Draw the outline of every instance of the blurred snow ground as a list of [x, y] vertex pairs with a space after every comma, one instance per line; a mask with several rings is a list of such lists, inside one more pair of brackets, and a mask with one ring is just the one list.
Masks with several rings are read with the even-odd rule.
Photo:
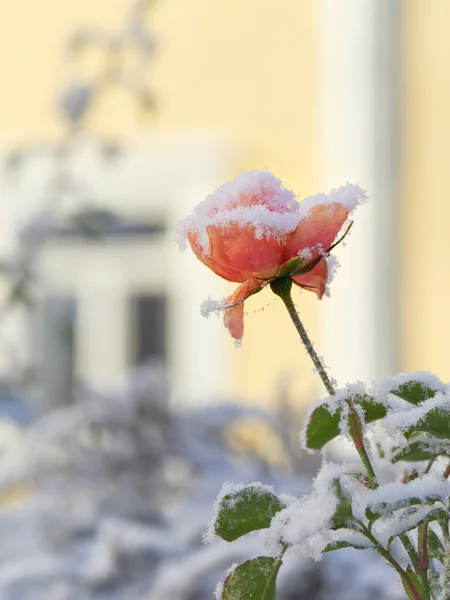
[[[298, 425], [282, 406], [278, 414], [228, 403], [181, 411], [170, 408], [162, 371], [151, 367], [136, 373], [127, 389], [118, 396], [101, 395], [88, 389], [80, 390], [78, 402], [37, 418], [26, 430], [17, 425], [19, 441], [1, 448], [0, 466], [0, 600], [200, 600], [213, 598], [213, 590], [231, 565], [265, 552], [259, 531], [231, 544], [218, 540], [208, 546], [201, 542], [211, 516], [213, 502], [224, 481], [244, 482], [261, 481], [274, 486], [279, 493], [308, 494], [317, 461], [298, 453], [296, 439]], [[287, 552], [279, 578], [279, 600], [399, 600], [405, 597], [393, 572], [369, 551], [344, 550], [328, 554], [319, 564]]]

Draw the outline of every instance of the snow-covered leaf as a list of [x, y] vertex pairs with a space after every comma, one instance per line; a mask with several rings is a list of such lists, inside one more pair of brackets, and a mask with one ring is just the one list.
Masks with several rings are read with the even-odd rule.
[[217, 514], [214, 523], [214, 532], [227, 541], [233, 541], [250, 532], [269, 527], [272, 519], [276, 513], [285, 508], [285, 504], [272, 492], [266, 487], [260, 485], [250, 484], [250, 485], [232, 490], [220, 498], [217, 508]]
[[367, 549], [373, 549], [374, 547], [373, 543], [364, 535], [360, 532], [347, 528], [341, 528], [339, 529], [330, 531], [329, 536], [332, 540], [323, 548], [322, 552], [329, 552], [345, 548], [351, 548], [360, 550]]
[[278, 553], [283, 546], [292, 546], [302, 554], [308, 555], [316, 560], [320, 560], [324, 548], [330, 543], [343, 541], [351, 543], [355, 540], [359, 543], [364, 542], [359, 531], [355, 531], [356, 522], [352, 512], [352, 492], [357, 489], [367, 491], [366, 487], [357, 482], [338, 465], [326, 464], [321, 467], [314, 481], [312, 491], [309, 495], [304, 495], [290, 503], [287, 508], [275, 515], [268, 530], [265, 535], [266, 546], [271, 554]]
[[[326, 403], [316, 407], [312, 413], [306, 426], [305, 439], [307, 448], [314, 450], [319, 450], [327, 443], [336, 437], [340, 435], [340, 429], [341, 409], [331, 412]], [[363, 409], [366, 423], [371, 423], [386, 416], [387, 410], [386, 406], [382, 403], [367, 395], [357, 395], [352, 398], [354, 403]]]
[[368, 549], [372, 549], [373, 545], [365, 543], [360, 544], [357, 542], [337, 541], [338, 542], [333, 542], [329, 544], [323, 549], [323, 553], [329, 552], [346, 548], [351, 548], [361, 550]]
[[389, 540], [389, 545], [397, 537], [405, 532], [413, 530], [422, 524], [431, 522], [443, 518], [448, 518], [448, 515], [445, 510], [439, 507], [434, 508], [427, 506], [422, 507], [409, 507], [401, 516], [396, 511], [395, 517], [387, 518], [383, 524], [380, 519], [377, 523], [377, 531], [379, 530], [381, 525], [388, 529], [392, 534]]
[[426, 412], [427, 413], [405, 432], [405, 436], [409, 439], [418, 431], [427, 433], [433, 436], [443, 439], [450, 439], [450, 411], [447, 404], [446, 406], [434, 408]]
[[401, 384], [397, 387], [391, 390], [391, 393], [407, 401], [408, 402], [417, 406], [419, 403], [431, 398], [436, 394], [436, 390], [423, 382], [411, 380]]
[[222, 591], [221, 600], [248, 600], [252, 598], [256, 600], [275, 600], [276, 596], [276, 578], [282, 562], [281, 560], [270, 557], [258, 557], [247, 561], [236, 567], [226, 579]]
[[385, 514], [390, 514], [394, 511], [410, 506], [427, 504], [430, 505], [437, 501], [445, 502], [450, 492], [450, 482], [434, 475], [428, 474], [407, 483], [391, 483], [383, 485], [367, 494], [366, 501], [366, 515], [368, 519], [374, 520]]

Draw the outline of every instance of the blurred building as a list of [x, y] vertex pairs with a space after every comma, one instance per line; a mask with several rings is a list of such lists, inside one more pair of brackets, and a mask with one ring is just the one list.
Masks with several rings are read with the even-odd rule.
[[[177, 398], [200, 402], [212, 396], [234, 394], [246, 399], [272, 399], [283, 381], [299, 397], [309, 401], [319, 388], [311, 367], [279, 302], [267, 290], [248, 300], [244, 346], [237, 351], [218, 319], [202, 320], [198, 307], [206, 296], [223, 297], [232, 286], [220, 281], [189, 253], [179, 254], [173, 241], [176, 222], [209, 192], [244, 169], [269, 168], [302, 198], [352, 181], [366, 188], [371, 201], [359, 211], [349, 244], [337, 252], [342, 265], [332, 289], [332, 297], [319, 303], [312, 294], [297, 292], [298, 310], [331, 372], [341, 383], [390, 375], [397, 370], [428, 369], [448, 378], [445, 345], [450, 329], [446, 315], [450, 288], [445, 248], [447, 224], [445, 141], [450, 124], [447, 108], [450, 51], [444, 29], [450, 18], [450, 6], [443, 0], [427, 3], [384, 0], [229, 0], [225, 3], [208, 0], [160, 0], [148, 16], [159, 45], [147, 77], [158, 101], [155, 116], [142, 122], [129, 96], [118, 92], [99, 99], [89, 123], [90, 132], [116, 138], [123, 152], [107, 165], [85, 151], [76, 166], [92, 195], [105, 211], [98, 218], [120, 213], [121, 223], [110, 222], [107, 235], [98, 240], [81, 237], [69, 226], [55, 227], [37, 262], [47, 290], [31, 326], [17, 318], [10, 335], [22, 339], [22, 353], [39, 355], [42, 368], [103, 387], [118, 386], [129, 368], [147, 359], [166, 361]], [[51, 0], [33, 4], [20, 1], [6, 7], [0, 25], [0, 74], [5, 88], [0, 99], [0, 142], [4, 152], [15, 145], [59, 137], [61, 125], [52, 100], [59, 85], [72, 74], [61, 53], [66, 40], [80, 24], [106, 29], [120, 26], [130, 0], [110, 0], [107, 6], [82, 0], [70, 5]], [[2, 181], [3, 253], [12, 251], [17, 231], [39, 204], [47, 164], [45, 160], [18, 180]], [[64, 378], [46, 377], [49, 398], [64, 398]], [[103, 58], [94, 52], [83, 58], [85, 69], [94, 73]]]

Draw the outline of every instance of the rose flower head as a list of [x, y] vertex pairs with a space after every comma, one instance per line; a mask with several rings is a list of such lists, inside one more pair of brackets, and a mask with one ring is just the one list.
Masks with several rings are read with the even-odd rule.
[[240, 174], [233, 182], [224, 184], [195, 207], [192, 214], [180, 222], [178, 230], [178, 243], [183, 248], [188, 241], [197, 258], [218, 275], [227, 280], [242, 284], [222, 303], [210, 303], [209, 310], [223, 309], [224, 321], [234, 340], [242, 340], [244, 325], [244, 300], [278, 278], [290, 277], [293, 283], [302, 288], [315, 292], [320, 300], [326, 291], [329, 280], [329, 253], [333, 248], [338, 235], [353, 209], [366, 198], [365, 192], [357, 185], [347, 184], [327, 194], [318, 194], [298, 203], [293, 192], [283, 187], [279, 179], [267, 171], [251, 171]]

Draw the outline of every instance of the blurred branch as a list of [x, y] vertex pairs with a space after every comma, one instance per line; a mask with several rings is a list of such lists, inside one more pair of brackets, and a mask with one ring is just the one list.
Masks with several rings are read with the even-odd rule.
[[[7, 176], [22, 177], [37, 159], [45, 158], [51, 162], [51, 173], [43, 192], [41, 208], [33, 213], [18, 233], [14, 251], [9, 257], [2, 257], [0, 274], [9, 286], [0, 309], [0, 345], [4, 351], [11, 344], [4, 339], [3, 330], [11, 313], [18, 305], [27, 311], [46, 287], [38, 276], [37, 265], [41, 249], [49, 238], [56, 223], [68, 220], [73, 224], [77, 222], [76, 214], [83, 210], [85, 184], [80, 175], [75, 173], [74, 161], [88, 144], [94, 147], [101, 157], [109, 161], [120, 155], [122, 145], [105, 137], [94, 137], [88, 131], [88, 121], [93, 115], [98, 98], [117, 88], [125, 89], [135, 100], [136, 105], [140, 110], [153, 111], [155, 106], [153, 93], [147, 86], [148, 67], [156, 49], [154, 36], [147, 26], [148, 17], [157, 0], [135, 0], [131, 4], [120, 28], [110, 31], [90, 27], [81, 28], [68, 40], [66, 58], [70, 63], [72, 73], [76, 73], [57, 95], [57, 108], [62, 120], [63, 128], [60, 138], [54, 143], [45, 141], [14, 148], [7, 154], [4, 164], [4, 171]], [[87, 49], [95, 49], [102, 57], [100, 70], [93, 76], [83, 71], [82, 52]], [[75, 207], [72, 212], [65, 210], [68, 198]], [[80, 234], [90, 234], [80, 221]]]

